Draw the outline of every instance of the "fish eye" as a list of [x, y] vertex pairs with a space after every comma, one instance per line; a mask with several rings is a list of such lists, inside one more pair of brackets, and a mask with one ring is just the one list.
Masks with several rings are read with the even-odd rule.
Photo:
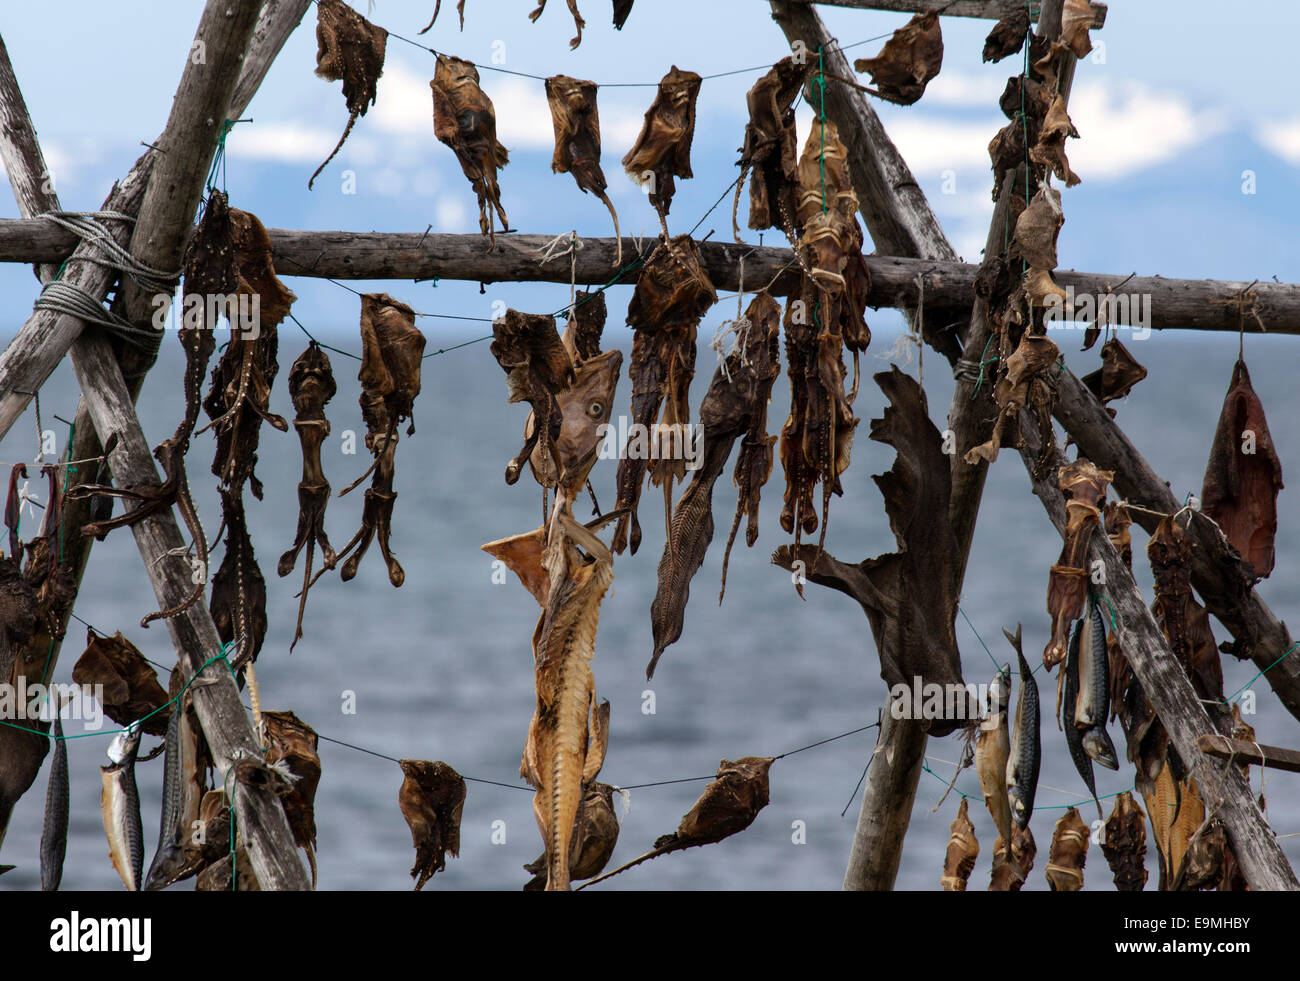
[[603, 403], [599, 401], [592, 401], [587, 408], [588, 415], [594, 418], [598, 418], [603, 415], [604, 411]]

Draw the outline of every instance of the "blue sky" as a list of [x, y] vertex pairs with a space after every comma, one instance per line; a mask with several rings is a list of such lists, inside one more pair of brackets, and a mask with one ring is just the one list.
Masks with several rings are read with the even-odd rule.
[[[1297, 198], [1300, 115], [1277, 76], [1300, 18], [1300, 7], [1279, 1], [1253, 4], [1249, 20], [1203, 0], [1112, 3], [1100, 53], [1079, 66], [1071, 113], [1082, 135], [1069, 154], [1085, 183], [1065, 193], [1066, 227], [1061, 237], [1062, 265], [1119, 273], [1300, 280], [1284, 217]], [[229, 144], [227, 176], [232, 203], [257, 212], [269, 227], [474, 231], [476, 202], [450, 151], [433, 137], [430, 98], [431, 56], [392, 37], [377, 103], [310, 193], [305, 181], [333, 145], [347, 118], [339, 85], [315, 78], [314, 9], [287, 46]], [[72, 3], [57, 29], [59, 51], [77, 50], [76, 62], [53, 58], [49, 15], [33, 7], [6, 4], [0, 24], [66, 208], [97, 208], [112, 181], [161, 130], [202, 3], [130, 0], [109, 4]], [[426, 43], [488, 65], [497, 44], [507, 68], [541, 75], [562, 72], [606, 83], [655, 82], [672, 63], [706, 74], [770, 62], [784, 54], [784, 39], [761, 0], [639, 0], [624, 32], [611, 29], [608, 0], [581, 0], [589, 24], [579, 50], [567, 48], [573, 25], [561, 0], [555, 0], [535, 25], [526, 20], [533, 0], [467, 0], [465, 32], [458, 31], [452, 0]], [[948, 17], [944, 70], [916, 107], [877, 106], [962, 256], [978, 262], [991, 208], [986, 142], [1003, 122], [994, 103], [1019, 58], [984, 66], [979, 59], [986, 22]], [[501, 136], [513, 156], [500, 181], [512, 225], [527, 232], [609, 235], [608, 214], [566, 176], [550, 173], [551, 128], [541, 81], [484, 71], [484, 87], [496, 104]], [[700, 96], [693, 180], [682, 182], [669, 222], [675, 233], [689, 228], [731, 181], [745, 120], [743, 95], [759, 72], [706, 81]], [[654, 213], [617, 163], [635, 137], [652, 88], [606, 87], [599, 92], [606, 172], [625, 232], [654, 234]], [[500, 287], [480, 295], [476, 284], [388, 284], [376, 284], [426, 310], [486, 317], [490, 299], [518, 301], [526, 287]], [[294, 280], [299, 314], [323, 332], [355, 331], [354, 299], [328, 283]], [[905, 15], [822, 7], [832, 30], [845, 45], [889, 32], [907, 20]], [[412, 39], [429, 20], [433, 0], [374, 0], [372, 20]], [[34, 280], [20, 266], [0, 270], [8, 294], [34, 293]], [[442, 320], [427, 333], [456, 341], [467, 325]], [[568, 297], [558, 285], [531, 305], [556, 309]], [[728, 233], [725, 203], [700, 229]], [[0, 331], [11, 333], [26, 304], [9, 304]], [[1240, 193], [1244, 170], [1256, 172], [1257, 194]], [[342, 174], [356, 173], [357, 194], [342, 194]], [[16, 215], [12, 200], [0, 195], [0, 216]], [[881, 45], [877, 40], [851, 53], [865, 55]]]

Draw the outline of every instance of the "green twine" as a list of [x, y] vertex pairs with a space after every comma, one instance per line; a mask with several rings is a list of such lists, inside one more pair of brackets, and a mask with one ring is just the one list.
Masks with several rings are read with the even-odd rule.
[[980, 357], [979, 372], [976, 385], [971, 396], [972, 401], [976, 398], [982, 386], [984, 379], [986, 365], [998, 360], [998, 356], [994, 356], [986, 360], [987, 353], [993, 339], [993, 335], [991, 334]]
[[221, 176], [221, 188], [224, 194], [227, 188], [225, 158], [226, 140], [234, 125], [243, 120], [235, 120], [225, 119], [222, 125], [212, 163], [205, 183], [209, 192], [215, 189], [214, 181], [219, 169]]
[[1221, 703], [1226, 706], [1231, 704], [1231, 702], [1246, 690], [1258, 679], [1291, 654], [1300, 648], [1300, 641], [1291, 647], [1267, 667], [1260, 671], [1245, 684], [1238, 689], [1231, 695], [1224, 699]]
[[820, 92], [820, 112], [819, 116], [821, 140], [821, 151], [819, 159], [821, 178], [822, 199], [823, 215], [829, 211], [826, 195], [825, 162], [825, 95], [826, 85], [824, 73], [824, 54], [821, 44], [818, 49], [818, 70], [816, 84]]

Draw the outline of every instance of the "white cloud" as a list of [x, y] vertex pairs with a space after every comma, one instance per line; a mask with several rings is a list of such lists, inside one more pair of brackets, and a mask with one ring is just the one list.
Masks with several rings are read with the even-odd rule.
[[255, 124], [237, 127], [232, 130], [227, 142], [227, 152], [234, 157], [289, 163], [321, 162], [333, 149], [342, 131], [332, 132], [321, 127], [295, 122], [259, 122]]
[[554, 133], [549, 106], [545, 96], [543, 85], [540, 81], [509, 77], [492, 87], [490, 94], [497, 111], [497, 128], [499, 140], [510, 150], [551, 150], [554, 145]]
[[1267, 123], [1260, 127], [1256, 135], [1261, 143], [1292, 165], [1300, 165], [1300, 118]]
[[378, 84], [376, 101], [366, 118], [374, 121], [377, 128], [387, 133], [400, 134], [424, 134], [432, 137], [433, 130], [432, 113], [432, 96], [428, 76], [416, 74], [394, 59], [387, 63]]
[[926, 86], [923, 102], [927, 105], [974, 106], [986, 109], [991, 105], [996, 105], [1006, 86], [1006, 73], [965, 74], [958, 72], [943, 72]]
[[[959, 171], [972, 168], [989, 169], [988, 142], [1005, 122], [993, 117], [980, 120], [963, 119], [916, 112], [905, 117], [890, 114], [884, 121], [886, 130], [915, 175], [922, 181], [938, 177], [946, 170]], [[800, 138], [800, 153], [807, 136], [812, 130], [814, 118], [811, 108], [803, 105], [798, 113], [797, 127]]]
[[1067, 153], [1072, 167], [1085, 181], [1125, 179], [1135, 172], [1157, 166], [1221, 132], [1227, 123], [1224, 114], [1216, 109], [1196, 110], [1187, 99], [1175, 93], [1158, 91], [1139, 83], [1111, 84], [1081, 84], [1071, 96], [1070, 117], [1081, 134], [1081, 139], [1067, 141]]

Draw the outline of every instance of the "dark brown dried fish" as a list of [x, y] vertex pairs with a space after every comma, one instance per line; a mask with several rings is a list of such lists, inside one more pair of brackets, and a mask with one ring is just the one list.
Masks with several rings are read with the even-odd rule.
[[1147, 550], [1153, 573], [1155, 598], [1152, 613], [1169, 642], [1171, 650], [1190, 679], [1199, 697], [1210, 702], [1222, 701], [1224, 693], [1220, 653], [1215, 643], [1207, 612], [1194, 598], [1191, 585], [1191, 563], [1192, 545], [1184, 531], [1170, 515], [1161, 519], [1148, 543]]
[[289, 390], [296, 412], [294, 423], [300, 442], [303, 467], [298, 489], [299, 513], [294, 543], [279, 559], [276, 571], [281, 578], [292, 572], [301, 550], [306, 546], [306, 561], [295, 632], [290, 651], [302, 636], [302, 622], [311, 581], [314, 550], [319, 543], [324, 564], [332, 564], [335, 554], [324, 529], [324, 516], [330, 494], [330, 485], [323, 472], [321, 446], [331, 429], [323, 409], [338, 390], [328, 357], [317, 342], [313, 341], [292, 366], [289, 377]]
[[644, 476], [649, 469], [654, 483], [665, 488], [665, 525], [671, 522], [671, 491], [673, 482], [684, 475], [685, 463], [677, 439], [690, 421], [689, 388], [694, 372], [697, 327], [702, 316], [717, 301], [716, 291], [700, 263], [698, 246], [685, 234], [659, 245], [642, 268], [628, 309], [627, 324], [635, 330], [629, 372], [632, 383], [631, 422], [644, 438], [630, 443], [617, 469], [617, 509], [630, 512], [620, 519], [610, 548], [619, 554], [627, 547], [630, 527], [632, 554], [639, 548], [641, 533], [636, 514]]
[[1146, 839], [1145, 815], [1137, 805], [1129, 791], [1124, 791], [1117, 797], [1114, 809], [1104, 825], [1101, 847], [1112, 872], [1116, 889], [1121, 892], [1142, 891], [1147, 880], [1147, 871], [1145, 867]]
[[1047, 609], [1052, 619], [1052, 633], [1043, 655], [1043, 664], [1049, 669], [1063, 661], [1067, 653], [1070, 625], [1084, 614], [1087, 599], [1088, 576], [1084, 567], [1092, 533], [1099, 526], [1101, 518], [1100, 508], [1113, 477], [1113, 472], [1099, 470], [1088, 460], [1081, 458], [1059, 469], [1058, 484], [1066, 499], [1067, 523], [1064, 542], [1058, 562], [1051, 567], [1047, 597]]
[[458, 856], [460, 844], [460, 823], [467, 791], [464, 779], [446, 763], [404, 759], [399, 764], [404, 775], [398, 797], [400, 809], [410, 828], [416, 853], [416, 860], [410, 874], [416, 881], [415, 891], [419, 891], [434, 874], [445, 869], [446, 855]]
[[[339, 495], [347, 494], [373, 472], [372, 486], [366, 490], [360, 530], [321, 570], [322, 574], [346, 557], [340, 574], [343, 581], [351, 581], [373, 538], [377, 537], [393, 587], [401, 587], [405, 573], [390, 549], [391, 523], [397, 493], [393, 490], [396, 451], [399, 424], [413, 416], [413, 402], [420, 392], [420, 377], [425, 338], [416, 327], [413, 308], [382, 293], [361, 296], [362, 364], [358, 376], [363, 390], [359, 400], [367, 427], [366, 445], [374, 457], [374, 464]], [[409, 436], [415, 432], [413, 421], [406, 431]]]
[[941, 886], [944, 891], [966, 891], [968, 881], [979, 853], [979, 846], [975, 836], [975, 829], [968, 815], [968, 800], [963, 797], [960, 803], [957, 814], [950, 827], [950, 836], [947, 846], [941, 881]]
[[316, 827], [314, 819], [314, 799], [322, 771], [316, 732], [290, 712], [264, 711], [262, 715], [264, 740], [267, 746], [266, 762], [273, 765], [282, 761], [293, 778], [292, 787], [281, 799], [296, 844], [305, 850], [311, 867], [313, 888], [317, 878], [315, 854], [316, 842]]
[[1148, 372], [1117, 338], [1111, 338], [1101, 348], [1102, 367], [1080, 379], [1103, 404], [1108, 402], [1126, 397], [1135, 385], [1147, 377]]
[[1022, 828], [1015, 824], [1009, 849], [1000, 840], [994, 854], [992, 872], [989, 891], [1019, 891], [1027, 880], [1036, 856], [1036, 845], [1029, 827]]
[[527, 314], [508, 309], [504, 315], [493, 322], [493, 339], [490, 350], [507, 375], [508, 402], [526, 401], [532, 409], [524, 447], [506, 467], [506, 483], [512, 485], [519, 479], [524, 461], [535, 455], [542, 460], [549, 460], [551, 469], [558, 472], [557, 442], [561, 434], [562, 416], [556, 397], [558, 392], [572, 385], [574, 378], [573, 358], [561, 340], [553, 316]]
[[747, 829], [769, 801], [769, 769], [775, 758], [761, 757], [745, 757], [736, 761], [722, 760], [715, 777], [680, 823], [676, 831], [657, 839], [651, 851], [617, 869], [593, 879], [582, 888], [592, 885], [658, 856], [692, 847], [715, 843]]
[[[608, 784], [593, 782], [587, 787], [576, 818], [570, 854], [570, 877], [572, 881], [579, 881], [599, 875], [605, 868], [616, 846], [619, 834], [619, 823], [614, 811], [613, 796], [616, 789]], [[534, 877], [524, 887], [524, 891], [544, 891], [548, 876], [545, 851], [539, 858], [524, 867]]]
[[611, 214], [617, 246], [615, 265], [621, 268], [622, 244], [617, 214], [606, 192], [607, 182], [600, 164], [601, 137], [597, 104], [597, 83], [556, 74], [545, 81], [545, 89], [552, 117], [555, 140], [552, 169], [556, 173], [572, 173], [578, 186], [584, 193], [591, 192], [603, 202]]
[[[88, 629], [86, 648], [72, 670], [73, 681], [82, 686], [102, 686], [102, 703], [105, 714], [120, 725], [129, 726], [168, 702], [168, 695], [157, 680], [156, 673], [136, 647], [119, 632], [112, 637], [104, 637]], [[172, 706], [150, 716], [140, 725], [143, 731], [156, 736], [166, 736]]]
[[[429, 31], [434, 25], [439, 14], [442, 0], [436, 0], [434, 12], [432, 17], [428, 25], [418, 33], [423, 34]], [[464, 11], [466, 0], [458, 0], [457, 5], [457, 11], [459, 18], [459, 25], [462, 32], [464, 28]]]
[[902, 105], [911, 105], [921, 98], [929, 81], [939, 74], [943, 57], [943, 45], [939, 11], [934, 10], [914, 15], [908, 23], [894, 32], [878, 55], [873, 58], [854, 60], [854, 70], [870, 73], [878, 89], [877, 95], [885, 100]]
[[1274, 541], [1277, 525], [1276, 499], [1283, 486], [1281, 464], [1269, 431], [1262, 403], [1253, 389], [1245, 363], [1239, 359], [1235, 365], [1216, 431], [1203, 481], [1202, 506], [1204, 513], [1217, 522], [1233, 546], [1252, 567], [1256, 579], [1267, 578], [1273, 569], [1275, 560]]
[[235, 670], [258, 657], [264, 641], [267, 629], [266, 584], [257, 562], [247, 527], [243, 498], [234, 491], [219, 487], [225, 528], [225, 550], [221, 564], [211, 581], [212, 586], [209, 608], [223, 644], [234, 644], [233, 656], [229, 662]]
[[[993, 397], [1000, 411], [989, 440], [968, 450], [964, 456], [965, 463], [975, 465], [982, 460], [991, 463], [995, 461], [1002, 446], [1020, 444], [1020, 411], [1027, 407], [1033, 409], [1041, 435], [1050, 432], [1054, 394], [1048, 379], [1048, 373], [1058, 360], [1060, 350], [1047, 336], [1024, 331], [1016, 348], [1007, 359], [1000, 378], [993, 388]], [[1044, 439], [1045, 451], [1052, 444]]]
[[990, 32], [985, 41], [982, 56], [982, 62], [997, 62], [1010, 55], [1017, 53], [1022, 49], [1029, 31], [1030, 22], [1028, 10], [1018, 8], [998, 21]]
[[[699, 569], [713, 537], [712, 492], [737, 439], [754, 440], [753, 460], [743, 458], [737, 463], [737, 485], [743, 489], [728, 545], [728, 553], [743, 511], [749, 511], [754, 535], [759, 489], [770, 471], [773, 439], [766, 434], [766, 406], [779, 368], [777, 357], [780, 307], [766, 292], [757, 295], [745, 316], [747, 325], [742, 346], [719, 365], [700, 407], [700, 424], [704, 433], [702, 460], [675, 508], [658, 571], [658, 588], [650, 610], [655, 649], [646, 672], [650, 678], [663, 651], [681, 635], [691, 579]], [[761, 464], [765, 452], [766, 470]]]
[[629, 16], [632, 10], [635, 0], [613, 0], [613, 24], [616, 29], [621, 30]]
[[[692, 178], [690, 152], [696, 121], [696, 101], [702, 80], [697, 73], [679, 70], [674, 64], [660, 82], [655, 99], [645, 114], [642, 128], [636, 142], [622, 160], [626, 173], [637, 184], [647, 188], [651, 204], [656, 208], [662, 222], [669, 212], [675, 191], [674, 178]], [[664, 239], [669, 237], [664, 224]]]
[[1045, 874], [1052, 891], [1079, 891], [1083, 888], [1084, 870], [1090, 834], [1089, 826], [1083, 822], [1076, 808], [1070, 807], [1055, 826], [1049, 854], [1049, 861], [1045, 868]]
[[1080, 134], [1069, 117], [1064, 96], [1058, 93], [1042, 122], [1037, 143], [1029, 151], [1030, 160], [1037, 165], [1048, 168], [1069, 187], [1079, 184], [1081, 180], [1070, 167], [1065, 151], [1065, 139], [1078, 138]]
[[[585, 26], [585, 22], [580, 13], [577, 4], [577, 0], [567, 0], [567, 4], [575, 22], [576, 36], [569, 41], [571, 50], [575, 49], [580, 45], [582, 38], [582, 32]], [[535, 22], [544, 12], [547, 0], [537, 0], [538, 6], [529, 16], [530, 21]]]
[[433, 112], [435, 136], [453, 150], [478, 199], [481, 232], [495, 245], [495, 228], [492, 221], [493, 208], [500, 220], [503, 232], [509, 228], [509, 221], [501, 204], [497, 171], [509, 163], [508, 151], [497, 139], [495, 114], [492, 102], [479, 86], [479, 77], [475, 64], [453, 56], [438, 55], [434, 78], [430, 82], [433, 95]]
[[317, 49], [316, 75], [328, 81], [343, 80], [343, 92], [349, 113], [349, 120], [336, 147], [310, 178], [308, 186], [310, 190], [315, 179], [342, 147], [359, 116], [364, 116], [376, 100], [378, 80], [382, 74], [388, 33], [384, 28], [372, 24], [341, 0], [318, 0]]
[[793, 105], [812, 67], [810, 62], [797, 63], [792, 56], [786, 56], [756, 82], [746, 96], [749, 115], [739, 166], [741, 171], [733, 203], [733, 235], [740, 242], [737, 218], [740, 196], [746, 177], [752, 173], [748, 227], [755, 230], [781, 229], [793, 240], [797, 237], [793, 230], [796, 201], [798, 151]]

